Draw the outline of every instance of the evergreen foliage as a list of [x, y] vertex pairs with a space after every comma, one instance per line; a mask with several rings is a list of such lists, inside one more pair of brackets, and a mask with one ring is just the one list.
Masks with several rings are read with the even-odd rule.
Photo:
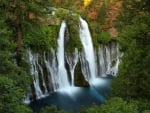
[[17, 87], [14, 83], [14, 81], [13, 81], [7, 77], [4, 77], [0, 76], [0, 92], [1, 90], [0, 95], [0, 113], [31, 113], [33, 112], [29, 109], [23, 104], [22, 103], [22, 99], [24, 96], [24, 90], [19, 87]]
[[28, 27], [28, 31], [23, 32], [25, 28], [24, 23], [28, 23], [28, 25], [34, 26], [36, 22], [36, 19], [32, 19], [29, 15], [32, 11], [35, 15], [41, 14], [42, 9], [39, 12], [40, 1], [33, 1], [13, 0], [12, 1], [6, 0], [1, 0], [0, 3], [0, 13], [2, 14], [0, 18], [0, 63], [0, 113], [32, 113], [32, 112], [27, 106], [23, 104], [23, 100], [28, 91], [29, 85], [30, 83], [31, 85], [29, 71], [30, 67], [28, 63], [27, 64], [27, 59], [25, 55], [25, 52], [23, 48], [23, 44], [22, 37], [26, 38], [25, 35], [26, 34], [30, 32], [31, 28]]
[[98, 41], [99, 43], [106, 44], [111, 41], [111, 37], [109, 33], [105, 31], [101, 32], [98, 36]]
[[124, 99], [117, 97], [113, 97], [115, 98], [112, 98], [106, 101], [106, 103], [102, 105], [94, 105], [88, 108], [85, 108], [81, 109], [80, 113], [139, 113], [137, 103], [136, 101], [132, 101], [128, 102], [123, 100]]
[[97, 21], [101, 23], [101, 24], [105, 22], [106, 12], [106, 8], [107, 10], [105, 2], [99, 9], [99, 10], [98, 14], [99, 12], [98, 16]]
[[150, 62], [150, 51], [149, 53], [150, 45], [150, 24], [149, 5], [148, 7], [149, 1], [143, 0], [133, 0], [129, 1], [125, 0], [123, 3], [123, 9], [121, 15], [119, 16], [118, 27], [120, 31], [119, 37], [118, 40], [121, 46], [124, 53], [124, 54], [121, 60], [121, 64], [119, 68], [119, 72], [117, 77], [113, 80], [112, 87], [112, 95], [115, 96], [119, 96], [127, 100], [129, 100], [133, 99], [138, 100], [138, 104], [139, 108], [138, 107], [139, 112], [149, 112], [150, 89], [149, 88], [150, 79], [149, 74], [150, 76], [150, 70], [149, 66]]
[[[125, 25], [121, 30], [121, 32], [119, 36], [119, 41], [121, 46], [124, 51], [124, 55], [122, 59], [122, 63], [121, 63], [118, 75], [118, 77], [114, 80], [113, 85], [113, 94], [117, 96], [120, 96], [124, 98], [145, 98], [149, 99], [150, 97], [150, 93], [149, 86], [150, 80], [149, 76], [150, 72], [149, 66], [150, 62], [149, 56], [150, 56], [149, 48], [150, 49], [150, 23], [150, 17], [148, 13], [149, 12], [142, 9], [140, 10], [143, 13], [139, 15], [139, 10], [143, 2], [142, 0], [141, 2], [137, 3], [141, 5], [139, 5], [132, 3], [131, 2], [130, 7], [135, 9], [137, 11], [131, 19], [132, 23], [128, 23], [128, 25]], [[126, 21], [122, 20], [121, 19], [122, 23], [126, 24]], [[125, 15], [129, 15], [131, 14], [127, 14]]]
[[44, 108], [43, 108], [40, 113], [68, 113], [68, 112], [57, 108], [56, 106], [52, 106], [48, 107], [48, 106]]

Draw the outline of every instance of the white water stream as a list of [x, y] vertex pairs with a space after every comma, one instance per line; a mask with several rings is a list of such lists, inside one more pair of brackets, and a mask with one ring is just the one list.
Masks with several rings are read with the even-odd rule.
[[[67, 27], [65, 21], [62, 22], [60, 27], [58, 39], [57, 38], [58, 47], [55, 51], [52, 47], [50, 51], [51, 52], [44, 52], [43, 55], [39, 54], [40, 53], [35, 53], [30, 50], [28, 50], [29, 61], [31, 65], [31, 73], [33, 81], [33, 87], [31, 88], [33, 91], [29, 92], [28, 96], [25, 100], [25, 101], [29, 101], [29, 96], [34, 97], [32, 96], [36, 96], [36, 100], [46, 96], [47, 95], [51, 92], [66, 89], [64, 90], [69, 90], [75, 86], [75, 76], [74, 74], [77, 63], [81, 63], [81, 68], [82, 74], [83, 74], [86, 81], [91, 85], [95, 83], [96, 83], [96, 78], [99, 77], [105, 77], [109, 75], [114, 76], [117, 74], [120, 61], [119, 59], [121, 55], [119, 51], [119, 49], [118, 44], [114, 43], [112, 43], [105, 45], [100, 45], [100, 46], [95, 52], [93, 46], [92, 39], [88, 26], [87, 22], [81, 18], [80, 19], [80, 27], [79, 31], [81, 43], [83, 47], [83, 51], [79, 52], [77, 48], [75, 48], [73, 52], [69, 54], [65, 52], [65, 37], [66, 39], [65, 31]], [[68, 67], [67, 69], [66, 65], [67, 63]], [[34, 86], [34, 90], [33, 89]]]

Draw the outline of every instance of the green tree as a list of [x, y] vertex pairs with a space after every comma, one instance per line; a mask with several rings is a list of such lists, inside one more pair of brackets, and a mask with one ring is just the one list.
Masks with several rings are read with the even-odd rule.
[[106, 103], [102, 105], [94, 105], [88, 108], [85, 108], [80, 111], [80, 113], [139, 113], [138, 111], [138, 107], [136, 101], [132, 101], [128, 102], [123, 100], [124, 99], [117, 97], [113, 97], [115, 98], [112, 98], [106, 101]]
[[0, 113], [31, 113], [33, 112], [29, 109], [23, 104], [22, 103], [22, 99], [24, 95], [24, 91], [20, 88], [15, 86], [15, 85], [12, 80], [7, 77], [1, 77], [0, 75], [0, 92], [1, 90], [0, 95]]
[[129, 100], [133, 99], [138, 100], [138, 106], [139, 112], [147, 112], [143, 110], [148, 110], [149, 108], [150, 90], [149, 84], [150, 82], [149, 73], [150, 75], [150, 67], [149, 69], [150, 63], [150, 51], [149, 53], [150, 45], [150, 19], [149, 12], [150, 14], [149, 5], [150, 2], [147, 0], [132, 0], [130, 1], [126, 0], [124, 1], [123, 2], [123, 8], [121, 13], [119, 17], [118, 26], [120, 33], [118, 39], [119, 42], [121, 46], [124, 53], [123, 57], [121, 59], [121, 63], [119, 67], [119, 69], [118, 76], [113, 80], [112, 85], [112, 95], [115, 96], [119, 96], [123, 98], [124, 99]]
[[[0, 108], [0, 112], [3, 113], [28, 113], [32, 112], [23, 104], [23, 99], [27, 92], [30, 84], [30, 78], [29, 69], [30, 67], [26, 60], [26, 58], [23, 53], [22, 51], [24, 46], [22, 39], [24, 38], [25, 40], [27, 34], [31, 31], [31, 28], [40, 28], [41, 22], [40, 17], [46, 14], [43, 11], [45, 6], [43, 2], [34, 0], [30, 1], [16, 0], [0, 0], [0, 13], [2, 14], [0, 17], [0, 63], [0, 77], [2, 77], [0, 81], [0, 104], [1, 102]], [[35, 38], [34, 35], [32, 35], [32, 38]], [[33, 14], [32, 16], [30, 15]]]
[[146, 14], [150, 13], [150, 9], [149, 4], [150, 6], [150, 1], [148, 0], [123, 0], [122, 7], [122, 9], [119, 16], [118, 15], [118, 20], [116, 25], [118, 28], [118, 30], [122, 30], [120, 29], [124, 28], [124, 26], [133, 24], [133, 18], [136, 18], [136, 16], [144, 14]]
[[101, 43], [106, 44], [111, 41], [111, 37], [109, 33], [105, 31], [101, 32], [98, 36], [98, 42]]
[[[44, 8], [47, 6], [48, 2], [48, 0], [46, 4], [46, 1], [42, 2], [41, 0], [25, 0], [27, 1], [21, 0], [8, 0], [4, 1], [2, 0], [2, 1], [1, 5], [4, 12], [3, 12], [7, 18], [6, 17], [6, 21], [10, 28], [12, 29], [13, 33], [14, 40], [16, 43], [17, 44], [16, 49], [16, 60], [18, 65], [21, 65], [22, 57], [22, 56], [21, 52], [23, 48], [22, 49], [23, 44], [22, 40], [24, 36], [26, 36], [25, 34], [31, 30], [31, 24], [34, 29], [37, 27], [38, 28], [38, 24], [39, 26], [40, 24], [43, 16], [44, 18], [46, 14]], [[27, 28], [28, 26], [28, 31], [24, 30], [26, 26]], [[37, 26], [35, 27], [34, 26], [35, 24]], [[35, 30], [39, 30], [37, 29]]]
[[[14, 50], [16, 46], [16, 45], [12, 39], [12, 31], [7, 25], [5, 22], [6, 20], [6, 15], [0, 17], [0, 30], [1, 28], [0, 33], [0, 62], [1, 62], [0, 65], [0, 75], [2, 76], [6, 76], [10, 78], [15, 81], [15, 84], [19, 86], [25, 90], [27, 90], [27, 88], [30, 82], [30, 78], [28, 74], [27, 76], [27, 70], [29, 70], [22, 67], [18, 67], [14, 60], [15, 51]], [[29, 67], [28, 65], [27, 67]]]
[[72, 11], [76, 11], [80, 10], [81, 6], [83, 5], [83, 1], [81, 0], [76, 1], [78, 0], [68, 0], [70, 1], [66, 0], [53, 0], [55, 1], [50, 1], [51, 6], [57, 8], [61, 8], [59, 7], [63, 8], [68, 9]]
[[150, 78], [149, 77], [150, 71], [149, 66], [150, 62], [149, 58], [150, 54], [149, 50], [150, 48], [150, 43], [149, 45], [150, 39], [150, 32], [149, 34], [150, 28], [150, 19], [149, 12], [150, 14], [149, 5], [150, 2], [147, 0], [132, 0], [130, 1], [126, 0], [124, 1], [123, 2], [123, 8], [119, 18], [119, 19], [118, 23], [123, 27], [120, 27], [120, 33], [118, 39], [119, 42], [122, 47], [124, 54], [119, 70], [118, 76], [113, 82], [112, 94], [116, 96], [120, 96], [124, 98], [147, 98], [149, 99], [150, 90], [149, 89]]
[[146, 110], [141, 113], [150, 113], [150, 110]]
[[120, 66], [118, 76], [113, 82], [113, 94], [117, 96], [120, 96], [124, 98], [128, 97], [137, 98], [139, 97], [144, 98], [149, 98], [150, 96], [149, 97], [150, 92], [149, 87], [150, 80], [149, 76], [150, 72], [149, 66], [150, 62], [149, 58], [150, 54], [149, 50], [150, 48], [149, 41], [150, 43], [150, 33], [149, 35], [150, 27], [150, 16], [146, 14], [147, 15], [141, 15], [137, 17], [134, 19], [134, 23], [132, 25], [128, 25], [123, 28], [120, 34], [119, 39], [120, 44], [122, 47], [124, 51], [124, 55], [122, 59], [122, 62]]
[[111, 98], [111, 99], [105, 102], [107, 103], [103, 105], [99, 108], [101, 108], [101, 112], [104, 113], [140, 113], [138, 111], [138, 107], [136, 102], [132, 101], [126, 102], [128, 101], [124, 101], [122, 98], [116, 97], [115, 98]]
[[[22, 102], [22, 100], [27, 90], [27, 88], [30, 82], [29, 77], [23, 68], [17, 66], [14, 60], [14, 49], [16, 45], [12, 39], [12, 30], [7, 26], [6, 21], [7, 18], [6, 15], [1, 15], [0, 20], [0, 59], [0, 113], [31, 113], [31, 110], [26, 107]], [[4, 10], [0, 10], [0, 13], [3, 14], [5, 10], [2, 8], [5, 8], [1, 6], [0, 8]]]

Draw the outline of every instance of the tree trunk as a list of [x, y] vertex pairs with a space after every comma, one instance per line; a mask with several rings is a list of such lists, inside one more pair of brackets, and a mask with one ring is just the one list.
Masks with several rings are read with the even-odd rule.
[[21, 61], [22, 57], [21, 53], [22, 45], [22, 32], [21, 23], [19, 19], [17, 19], [17, 56], [16, 60], [18, 65], [21, 65]]

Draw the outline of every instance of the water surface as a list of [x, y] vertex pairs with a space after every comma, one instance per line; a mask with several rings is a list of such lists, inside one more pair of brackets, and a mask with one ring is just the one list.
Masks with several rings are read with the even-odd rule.
[[105, 97], [109, 94], [110, 78], [98, 78], [92, 81], [91, 82], [91, 86], [86, 88], [84, 87], [71, 87], [64, 89], [62, 89], [56, 92], [51, 93], [50, 95], [46, 97], [39, 100], [34, 101], [30, 103], [30, 107], [36, 112], [39, 112], [41, 108], [42, 108], [46, 106], [56, 105], [58, 108], [66, 110], [72, 113], [77, 113], [80, 109], [80, 108], [85, 106], [89, 106], [93, 104], [101, 104], [105, 102]]

